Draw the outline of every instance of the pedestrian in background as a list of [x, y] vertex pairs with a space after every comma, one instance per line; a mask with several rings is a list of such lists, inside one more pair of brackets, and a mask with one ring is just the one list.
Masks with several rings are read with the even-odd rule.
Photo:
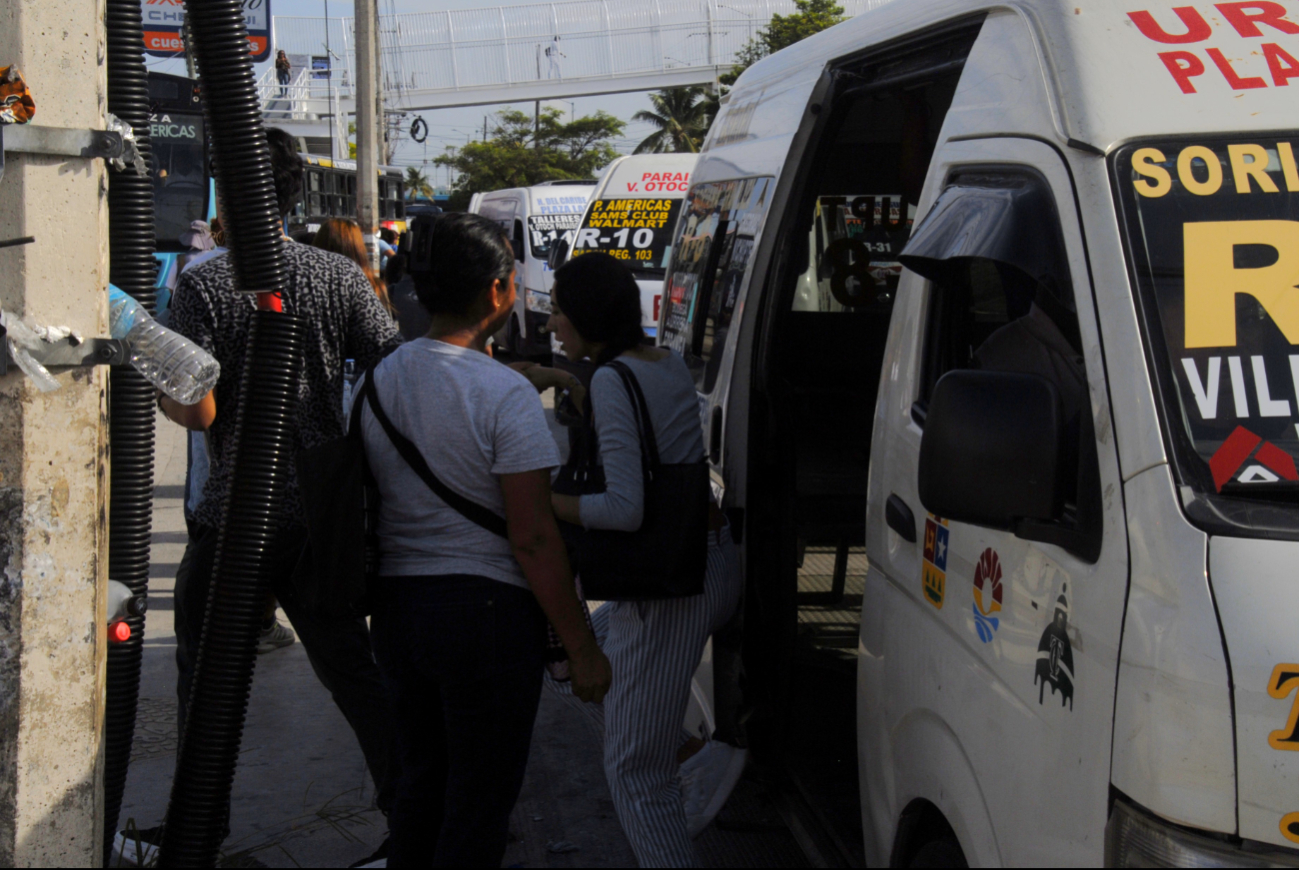
[[372, 267], [364, 245], [364, 239], [359, 226], [355, 221], [339, 218], [332, 218], [325, 221], [316, 234], [313, 243], [315, 247], [347, 257], [361, 269], [384, 308], [392, 315], [393, 311], [386, 283]]
[[291, 79], [291, 64], [284, 50], [278, 50], [276, 58], [275, 65], [277, 80], [280, 86], [279, 91], [279, 96], [283, 97], [287, 96], [288, 86]]
[[[691, 840], [716, 814], [743, 772], [746, 751], [711, 740], [681, 765], [680, 757], [692, 738], [682, 730], [694, 674], [708, 639], [734, 616], [743, 587], [738, 558], [724, 514], [712, 506], [704, 593], [687, 597], [605, 603], [592, 616], [596, 638], [612, 663], [614, 683], [601, 708], [583, 706], [604, 725], [604, 768], [617, 813], [641, 867], [685, 867], [697, 864]], [[645, 515], [645, 485], [638, 418], [620, 375], [607, 365], [615, 359], [630, 369], [643, 392], [662, 464], [685, 464], [703, 460], [704, 442], [694, 381], [682, 358], [675, 351], [645, 346], [639, 289], [629, 268], [607, 254], [593, 253], [572, 260], [556, 271], [548, 331], [556, 335], [568, 360], [589, 359], [598, 366], [591, 380], [589, 401], [606, 484], [604, 493], [578, 496], [554, 494], [555, 516], [588, 529], [639, 530]], [[539, 391], [556, 386], [581, 396], [581, 385], [568, 373], [535, 365], [524, 373]], [[565, 685], [548, 680], [548, 686], [567, 696]]]
[[[216, 557], [217, 531], [233, 480], [233, 440], [240, 389], [255, 307], [251, 297], [237, 290], [231, 257], [218, 257], [188, 269], [179, 281], [172, 303], [171, 328], [210, 352], [222, 366], [217, 388], [197, 403], [186, 407], [164, 396], [159, 405], [173, 422], [208, 434], [209, 473], [185, 558], [186, 571], [177, 573], [175, 592], [179, 707], [178, 726], [183, 734], [187, 701]], [[343, 436], [345, 425], [342, 409], [343, 361], [350, 357], [367, 366], [401, 342], [394, 323], [384, 311], [363, 272], [345, 257], [285, 240], [282, 247], [288, 281], [282, 295], [284, 310], [303, 319], [306, 332], [294, 430], [298, 451]], [[378, 807], [387, 811], [393, 792], [390, 764], [392, 734], [386, 694], [372, 654], [365, 619], [339, 619], [300, 607], [294, 584], [311, 580], [295, 576], [308, 542], [295, 471], [290, 467], [268, 569], [270, 585], [302, 642], [314, 671], [354, 730], [376, 786]], [[274, 128], [266, 130], [280, 215], [287, 215], [301, 191], [302, 165], [293, 136]]]
[[358, 388], [356, 402], [374, 389], [383, 418], [369, 404], [360, 412], [366, 453], [380, 493], [380, 571], [372, 590], [374, 650], [395, 711], [401, 777], [390, 819], [389, 867], [446, 866], [499, 867], [506, 848], [509, 817], [523, 781], [542, 686], [548, 618], [568, 654], [574, 694], [597, 703], [609, 688], [610, 667], [585, 622], [550, 502], [550, 472], [560, 461], [537, 395], [525, 377], [488, 357], [485, 343], [511, 313], [516, 298], [513, 251], [500, 226], [475, 214], [438, 218], [428, 243], [435, 272], [416, 274], [418, 298], [432, 316], [429, 335], [407, 343], [384, 360]]

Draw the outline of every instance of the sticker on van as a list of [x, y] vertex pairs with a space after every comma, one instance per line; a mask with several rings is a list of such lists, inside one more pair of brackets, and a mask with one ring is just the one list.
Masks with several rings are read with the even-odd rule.
[[1299, 812], [1291, 812], [1282, 817], [1280, 824], [1280, 829], [1283, 836], [1292, 842], [1299, 843]]
[[948, 521], [930, 514], [926, 520], [925, 541], [922, 557], [922, 587], [924, 596], [936, 609], [941, 609], [944, 603], [946, 570], [948, 554], [949, 530]]
[[1283, 664], [1276, 665], [1269, 679], [1267, 689], [1269, 696], [1277, 700], [1284, 700], [1294, 694], [1295, 698], [1291, 705], [1286, 726], [1269, 734], [1268, 743], [1273, 749], [1282, 750], [1299, 751], [1299, 693], [1295, 693], [1299, 686], [1299, 664]]
[[1000, 618], [996, 615], [1002, 610], [1003, 596], [1002, 570], [999, 557], [994, 549], [988, 547], [980, 557], [973, 580], [973, 612], [977, 634], [983, 643], [989, 643], [993, 638], [1000, 625]]
[[1067, 632], [1069, 607], [1066, 595], [1068, 586], [1065, 582], [1057, 599], [1051, 622], [1046, 626], [1039, 643], [1035, 671], [1034, 684], [1039, 686], [1039, 703], [1043, 705], [1045, 689], [1049, 683], [1053, 696], [1059, 692], [1062, 708], [1067, 702], [1069, 710], [1073, 710], [1074, 672], [1071, 645]]
[[[1282, 4], [1271, 0], [1250, 0], [1213, 4], [1228, 26], [1222, 26], [1220, 36], [1234, 43], [1237, 37], [1261, 40], [1244, 47], [1221, 42], [1217, 45], [1198, 45], [1215, 41], [1214, 28], [1201, 12], [1191, 5], [1160, 11], [1160, 20], [1147, 10], [1129, 12], [1128, 17], [1142, 35], [1158, 45], [1196, 45], [1196, 49], [1182, 48], [1158, 52], [1158, 57], [1183, 94], [1198, 94], [1197, 81], [1212, 66], [1219, 75], [1198, 83], [1216, 85], [1222, 80], [1233, 91], [1268, 88], [1288, 86], [1290, 78], [1299, 77], [1299, 60], [1291, 52], [1299, 48], [1284, 37], [1299, 34], [1299, 24], [1286, 18], [1287, 10]], [[1278, 40], [1290, 43], [1290, 52], [1279, 45]], [[1177, 17], [1177, 23], [1170, 19], [1168, 10]], [[1227, 45], [1231, 56], [1224, 53], [1222, 45]]]

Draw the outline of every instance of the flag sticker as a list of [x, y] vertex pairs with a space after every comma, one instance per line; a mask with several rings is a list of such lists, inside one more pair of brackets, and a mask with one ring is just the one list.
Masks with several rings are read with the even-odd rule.
[[944, 602], [949, 535], [948, 522], [944, 519], [931, 515], [926, 520], [922, 567], [922, 589], [924, 597], [937, 609], [941, 609]]

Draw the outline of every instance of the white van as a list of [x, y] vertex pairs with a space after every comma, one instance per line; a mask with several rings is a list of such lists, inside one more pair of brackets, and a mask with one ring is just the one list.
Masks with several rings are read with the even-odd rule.
[[760, 62], [743, 74], [715, 123], [696, 167], [667, 278], [659, 342], [682, 352], [698, 380], [715, 488], [742, 540], [747, 589], [742, 640], [714, 645], [717, 691], [744, 688], [732, 710], [717, 702], [718, 728], [728, 721], [813, 809], [807, 840], [837, 861], [900, 865], [1299, 865], [1299, 634], [1291, 620], [1299, 598], [1299, 112], [1299, 3], [913, 0], [883, 5]]
[[562, 250], [556, 264], [570, 256], [599, 251], [624, 260], [635, 274], [642, 298], [643, 325], [648, 336], [656, 338], [667, 263], [671, 259], [673, 233], [698, 155], [669, 153], [632, 155], [617, 159], [607, 167], [586, 208], [568, 251]]
[[475, 195], [471, 202], [470, 211], [498, 222], [512, 238], [517, 265], [516, 280], [518, 295], [514, 314], [499, 337], [510, 351], [523, 355], [537, 355], [550, 353], [550, 337], [544, 328], [550, 312], [550, 298], [553, 276], [548, 260], [551, 243], [570, 234], [576, 228], [595, 185], [594, 180], [547, 181], [531, 187], [501, 190]]

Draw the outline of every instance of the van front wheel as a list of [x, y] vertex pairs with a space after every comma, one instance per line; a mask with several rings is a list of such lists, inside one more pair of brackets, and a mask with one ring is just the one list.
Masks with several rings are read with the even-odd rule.
[[958, 843], [950, 838], [942, 838], [929, 841], [919, 848], [907, 866], [913, 868], [967, 868], [968, 864]]

